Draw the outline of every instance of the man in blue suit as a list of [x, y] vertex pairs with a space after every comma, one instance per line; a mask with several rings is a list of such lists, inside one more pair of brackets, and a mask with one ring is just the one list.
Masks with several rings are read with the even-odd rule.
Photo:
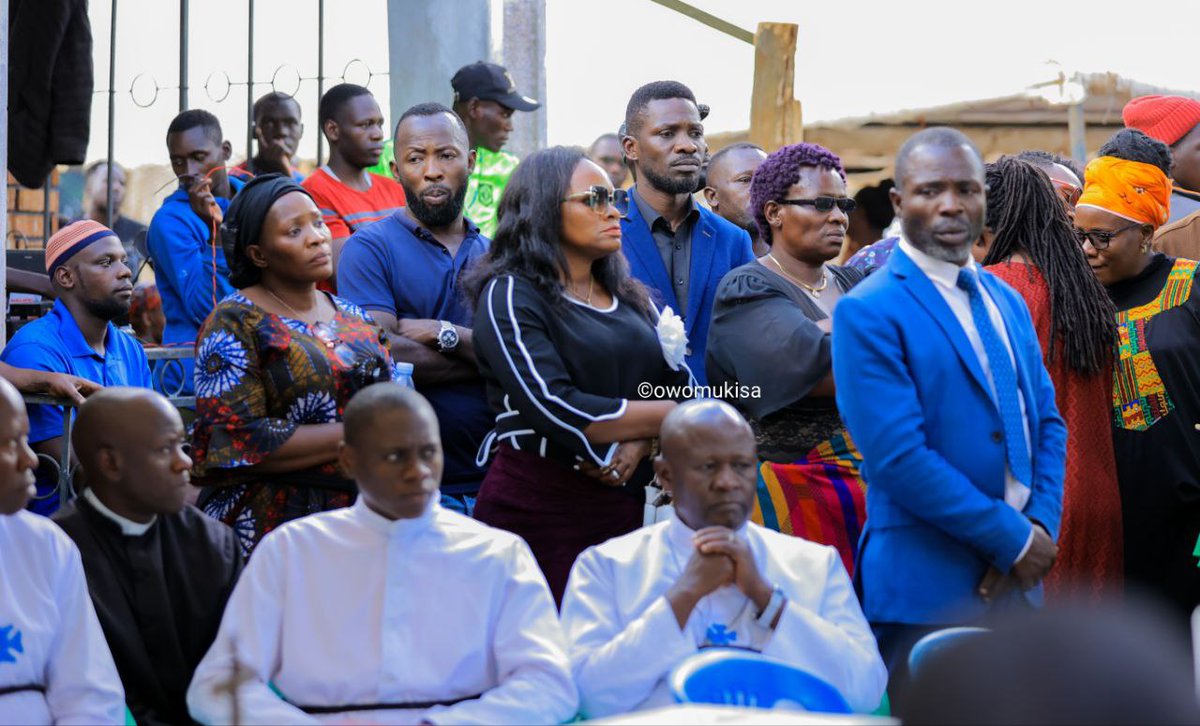
[[700, 183], [702, 162], [707, 149], [699, 108], [689, 87], [675, 81], [658, 81], [644, 85], [633, 94], [627, 106], [623, 150], [638, 182], [630, 189], [632, 202], [622, 224], [622, 247], [634, 276], [648, 286], [659, 307], [666, 305], [682, 317], [689, 342], [685, 360], [699, 383], [705, 384], [705, 350], [715, 293], [722, 277], [732, 269], [753, 260], [749, 234], [695, 203], [693, 195]]
[[892, 676], [893, 691], [903, 688], [908, 651], [920, 636], [948, 625], [984, 620], [992, 609], [1040, 606], [1040, 583], [1054, 562], [1061, 510], [1066, 434], [1027, 307], [1016, 292], [973, 262], [969, 250], [982, 230], [985, 213], [984, 166], [978, 151], [962, 133], [949, 128], [932, 128], [912, 136], [898, 152], [892, 201], [902, 222], [903, 237], [885, 267], [855, 288], [834, 310], [833, 363], [839, 410], [864, 459], [868, 514], [858, 561], [862, 602]]

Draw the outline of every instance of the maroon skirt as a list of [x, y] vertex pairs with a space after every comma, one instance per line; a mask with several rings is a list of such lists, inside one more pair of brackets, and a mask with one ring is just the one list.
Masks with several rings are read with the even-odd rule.
[[527, 542], [546, 578], [556, 602], [560, 605], [570, 571], [578, 555], [588, 547], [635, 530], [642, 525], [644, 513], [644, 489], [634, 484], [619, 488], [605, 486], [563, 464], [501, 444], [482, 483], [474, 511], [477, 520], [520, 536]]

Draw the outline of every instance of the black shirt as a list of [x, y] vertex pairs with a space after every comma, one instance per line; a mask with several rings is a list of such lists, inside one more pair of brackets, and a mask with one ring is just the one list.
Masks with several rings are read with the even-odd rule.
[[1113, 444], [1122, 503], [1126, 581], [1146, 587], [1188, 613], [1200, 602], [1200, 573], [1193, 553], [1200, 534], [1200, 430], [1200, 375], [1195, 361], [1200, 357], [1200, 285], [1195, 285], [1196, 263], [1156, 254], [1142, 273], [1106, 288], [1118, 311], [1119, 340], [1114, 369]]
[[592, 422], [617, 418], [625, 413], [627, 401], [656, 398], [639, 394], [639, 384], [685, 386], [689, 381], [688, 369], [683, 365], [672, 371], [664, 357], [653, 323], [638, 311], [614, 298], [613, 306], [603, 310], [570, 300], [557, 305], [531, 282], [521, 277], [503, 274], [488, 283], [479, 299], [474, 325], [474, 346], [491, 405], [497, 413], [495, 429], [485, 444], [503, 441], [520, 450], [529, 451], [570, 465], [583, 459], [603, 466], [618, 445], [589, 443], [582, 431]]
[[659, 252], [680, 308], [681, 317], [687, 309], [687, 302], [690, 282], [691, 238], [693, 228], [700, 215], [694, 200], [689, 197], [690, 209], [682, 222], [672, 231], [667, 220], [649, 205], [637, 192], [635, 186], [630, 191], [632, 198], [637, 205], [641, 215], [646, 220]]
[[176, 515], [162, 516], [141, 536], [125, 535], [118, 524], [102, 514], [83, 496], [54, 515], [53, 519], [79, 547], [91, 598], [125, 690], [127, 704], [138, 725], [192, 723], [186, 706], [185, 695], [195, 669], [214, 641], [227, 600], [242, 569], [242, 554], [231, 529], [188, 505]]

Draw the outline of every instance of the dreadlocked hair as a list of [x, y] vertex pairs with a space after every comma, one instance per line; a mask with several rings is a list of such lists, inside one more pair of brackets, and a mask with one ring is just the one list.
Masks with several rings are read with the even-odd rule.
[[1027, 257], [1044, 279], [1049, 291], [1051, 319], [1051, 343], [1048, 347], [1051, 362], [1064, 353], [1070, 369], [1085, 375], [1095, 375], [1105, 370], [1111, 358], [1116, 338], [1116, 310], [1105, 290], [1091, 269], [1075, 237], [1072, 225], [1047, 175], [1031, 163], [1008, 155], [986, 166], [987, 200], [987, 225], [995, 235], [984, 262], [984, 266], [1000, 263], [1019, 253]]

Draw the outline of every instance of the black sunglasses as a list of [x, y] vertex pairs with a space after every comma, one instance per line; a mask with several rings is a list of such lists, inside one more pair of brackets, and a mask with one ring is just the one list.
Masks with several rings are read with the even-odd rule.
[[581, 201], [595, 212], [602, 212], [611, 205], [623, 218], [627, 213], [629, 206], [629, 196], [627, 191], [623, 189], [610, 189], [606, 186], [594, 185], [587, 191], [566, 196], [562, 201]]
[[1126, 226], [1112, 232], [1100, 231], [1086, 231], [1076, 227], [1074, 231], [1077, 240], [1081, 246], [1086, 242], [1090, 240], [1093, 247], [1098, 251], [1106, 249], [1110, 246], [1112, 240], [1117, 236], [1129, 230], [1142, 225], [1140, 222], [1134, 222]]
[[775, 200], [780, 204], [800, 206], [812, 206], [817, 212], [824, 213], [830, 212], [836, 206], [844, 213], [848, 214], [854, 210], [857, 205], [854, 199], [850, 198], [838, 198], [822, 196], [812, 199], [791, 199]]

